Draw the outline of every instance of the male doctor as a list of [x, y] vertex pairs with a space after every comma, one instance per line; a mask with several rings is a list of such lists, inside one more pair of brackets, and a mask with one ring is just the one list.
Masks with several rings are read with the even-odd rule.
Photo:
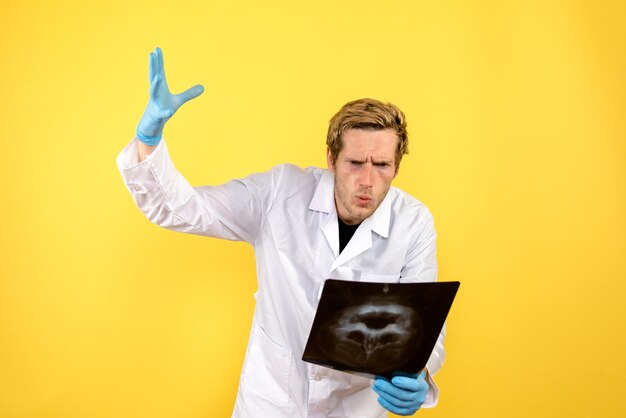
[[435, 233], [431, 214], [422, 203], [390, 184], [397, 174], [401, 158], [408, 151], [405, 115], [394, 105], [370, 99], [349, 102], [331, 119], [327, 137], [327, 170], [313, 167], [302, 169], [292, 165], [284, 165], [218, 186], [192, 187], [174, 167], [162, 136], [164, 124], [185, 102], [202, 94], [203, 88], [199, 84], [178, 95], [171, 94], [166, 83], [162, 52], [157, 48], [149, 57], [150, 99], [136, 131], [136, 136], [118, 156], [117, 163], [125, 183], [139, 209], [155, 224], [176, 231], [247, 242], [254, 246], [258, 278], [258, 293], [252, 327], [241, 376], [233, 417], [277, 418], [310, 417], [386, 417], [387, 410], [400, 415], [412, 415], [421, 407], [432, 407], [437, 403], [438, 389], [431, 377], [441, 368], [445, 353], [443, 347], [444, 329], [423, 372], [417, 376], [372, 380], [303, 362], [301, 358], [324, 282], [328, 278], [361, 281], [390, 282], [427, 282], [436, 280]]

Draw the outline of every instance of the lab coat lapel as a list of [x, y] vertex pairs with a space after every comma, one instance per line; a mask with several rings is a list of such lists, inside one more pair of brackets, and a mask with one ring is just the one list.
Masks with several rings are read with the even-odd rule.
[[349, 260], [369, 249], [372, 245], [372, 235], [371, 224], [372, 222], [371, 217], [364, 220], [358, 228], [344, 249], [335, 260], [331, 267], [331, 272]]
[[322, 230], [327, 241], [333, 252], [335, 257], [337, 257], [339, 250], [338, 222], [336, 214], [331, 213], [324, 222], [322, 226]]
[[388, 237], [391, 212], [391, 194], [388, 192], [382, 203], [372, 215], [364, 220], [354, 234], [344, 249], [332, 265], [331, 271], [344, 264], [351, 259], [366, 251], [372, 247], [372, 236], [374, 232], [384, 238]]

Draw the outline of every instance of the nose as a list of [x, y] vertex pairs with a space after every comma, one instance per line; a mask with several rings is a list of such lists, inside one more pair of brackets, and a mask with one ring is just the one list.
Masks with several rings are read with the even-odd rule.
[[361, 186], [370, 188], [371, 186], [372, 188], [372, 172], [373, 166], [371, 163], [367, 163], [363, 165], [363, 166], [360, 184]]

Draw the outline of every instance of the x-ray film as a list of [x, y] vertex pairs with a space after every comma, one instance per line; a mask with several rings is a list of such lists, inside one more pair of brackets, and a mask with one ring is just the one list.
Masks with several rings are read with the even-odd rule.
[[402, 283], [377, 283], [348, 281], [329, 279], [325, 284], [303, 356], [304, 361], [368, 377], [381, 376], [389, 378], [398, 375], [415, 375], [424, 368], [435, 345], [459, 286], [459, 282]]

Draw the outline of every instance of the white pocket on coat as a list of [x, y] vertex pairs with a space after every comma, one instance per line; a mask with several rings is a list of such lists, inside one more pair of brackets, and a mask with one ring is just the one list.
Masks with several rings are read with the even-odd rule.
[[246, 361], [246, 365], [242, 378], [247, 389], [268, 401], [278, 406], [286, 406], [289, 401], [289, 379], [293, 362], [292, 351], [273, 341], [260, 326], [254, 325]]

